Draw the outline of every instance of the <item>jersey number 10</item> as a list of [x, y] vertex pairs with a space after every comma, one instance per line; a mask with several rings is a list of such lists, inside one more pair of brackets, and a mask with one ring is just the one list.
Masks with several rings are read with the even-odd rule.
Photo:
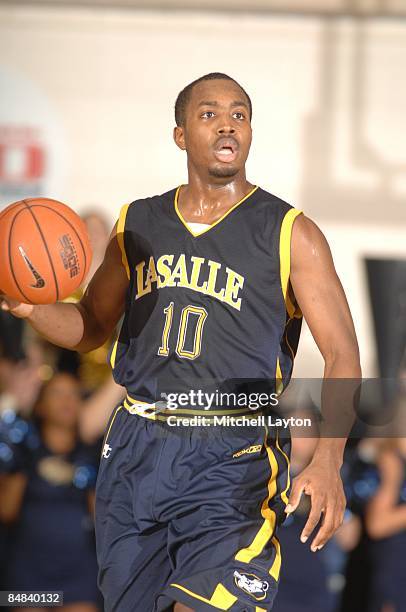
[[[201, 354], [202, 336], [204, 324], [208, 315], [207, 311], [202, 307], [188, 305], [183, 308], [181, 314], [177, 338], [175, 352], [179, 357], [187, 359], [195, 359]], [[165, 320], [162, 336], [162, 343], [158, 350], [158, 356], [169, 356], [170, 349], [169, 344], [174, 312], [174, 303], [170, 302], [168, 306], [164, 308]], [[195, 323], [194, 333], [194, 337], [192, 346], [190, 351], [185, 347], [188, 325]]]

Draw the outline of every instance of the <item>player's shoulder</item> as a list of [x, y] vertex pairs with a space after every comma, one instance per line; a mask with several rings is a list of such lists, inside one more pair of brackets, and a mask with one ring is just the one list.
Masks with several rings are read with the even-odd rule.
[[266, 227], [272, 228], [271, 231], [286, 231], [290, 234], [292, 226], [296, 219], [301, 216], [301, 211], [280, 197], [258, 186], [256, 197], [257, 210], [262, 224]]
[[294, 206], [276, 195], [258, 186], [257, 193], [257, 201], [264, 206], [269, 207], [271, 211], [275, 212], [276, 211], [284, 215], [289, 211], [296, 208]]
[[160, 194], [138, 198], [122, 206], [120, 211], [118, 223], [129, 228], [133, 225], [145, 222], [147, 223], [151, 220], [152, 216], [160, 215], [163, 211], [169, 211], [173, 204], [177, 188], [172, 189]]
[[162, 207], [174, 201], [175, 196], [177, 188], [177, 186], [163, 193], [144, 197], [145, 198], [138, 198], [132, 201], [129, 205], [129, 207], [134, 208], [141, 208]]

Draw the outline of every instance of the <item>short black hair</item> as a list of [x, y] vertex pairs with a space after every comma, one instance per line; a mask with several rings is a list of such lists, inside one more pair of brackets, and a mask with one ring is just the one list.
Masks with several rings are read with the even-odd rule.
[[175, 104], [175, 120], [177, 126], [183, 126], [185, 122], [186, 110], [194, 86], [203, 81], [216, 80], [226, 80], [234, 82], [240, 88], [247, 98], [249, 106], [250, 120], [252, 119], [252, 105], [250, 97], [241, 85], [234, 79], [226, 74], [217, 72], [213, 72], [200, 77], [189, 84], [178, 94]]

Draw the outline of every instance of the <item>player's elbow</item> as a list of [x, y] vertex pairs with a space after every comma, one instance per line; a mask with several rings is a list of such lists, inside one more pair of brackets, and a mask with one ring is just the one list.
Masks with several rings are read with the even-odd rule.
[[82, 303], [76, 305], [81, 315], [83, 323], [83, 336], [73, 349], [80, 353], [88, 353], [102, 346], [109, 338], [111, 336], [112, 330], [103, 325]]
[[78, 352], [84, 354], [91, 352], [104, 345], [107, 340], [109, 336], [100, 332], [98, 333], [93, 332], [93, 333], [89, 335], [85, 334], [81, 341], [73, 348]]
[[336, 373], [349, 378], [359, 378], [362, 376], [361, 369], [359, 348], [356, 340], [351, 340], [332, 342], [323, 353], [323, 357], [325, 362], [326, 370], [332, 372]]

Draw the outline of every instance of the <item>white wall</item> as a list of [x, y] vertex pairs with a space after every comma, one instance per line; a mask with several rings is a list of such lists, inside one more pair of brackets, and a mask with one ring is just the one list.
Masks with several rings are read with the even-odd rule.
[[[360, 338], [365, 374], [373, 374], [375, 361], [371, 327], [360, 258], [365, 254], [406, 256], [406, 142], [405, 135], [406, 81], [406, 23], [393, 20], [325, 20], [314, 18], [184, 13], [153, 13], [130, 11], [1, 7], [0, 12], [0, 125], [24, 121], [28, 125], [40, 125], [49, 161], [46, 195], [66, 201], [78, 209], [97, 203], [114, 219], [122, 203], [148, 194], [162, 192], [186, 180], [184, 155], [172, 144], [173, 106], [178, 90], [195, 78], [209, 71], [225, 71], [240, 81], [252, 97], [254, 108], [254, 142], [248, 166], [248, 178], [298, 206], [319, 223], [328, 236], [353, 312]], [[295, 374], [318, 375], [321, 365], [313, 346], [305, 334]], [[12, 201], [3, 195], [0, 204]]]

